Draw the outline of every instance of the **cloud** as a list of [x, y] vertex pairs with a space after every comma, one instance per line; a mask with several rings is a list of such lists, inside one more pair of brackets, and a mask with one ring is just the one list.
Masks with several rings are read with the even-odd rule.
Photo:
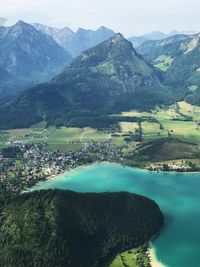
[[1, 16], [8, 18], [10, 25], [20, 19], [30, 22], [38, 22], [59, 27], [68, 26], [74, 29], [81, 27], [95, 29], [102, 25], [104, 25], [113, 29], [118, 32], [121, 32], [127, 35], [138, 34], [155, 30], [169, 31], [173, 29], [184, 30], [200, 30], [199, 20], [200, 12], [200, 0], [167, 0], [163, 1], [157, 0], [56, 0], [1, 0], [0, 3]]

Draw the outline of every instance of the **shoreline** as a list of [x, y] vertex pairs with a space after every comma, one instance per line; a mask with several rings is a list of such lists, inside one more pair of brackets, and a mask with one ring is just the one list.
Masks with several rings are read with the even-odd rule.
[[193, 171], [188, 172], [184, 171], [186, 172], [171, 171], [153, 171], [143, 168], [140, 169], [145, 170], [148, 172], [157, 173], [171, 174], [169, 173], [174, 174], [179, 174], [177, 175], [181, 174], [179, 175], [184, 174], [184, 175], [187, 174], [200, 174], [200, 171], [196, 171], [192, 172]]
[[[121, 162], [114, 162], [105, 161], [101, 162], [97, 162], [93, 164], [100, 163], [105, 163], [116, 164], [120, 165], [125, 168], [132, 168], [148, 172], [152, 173], [156, 173], [171, 174], [177, 174], [177, 175], [181, 174], [179, 175], [184, 174], [184, 175], [187, 174], [200, 174], [200, 171], [196, 171], [192, 172], [193, 171], [187, 172], [188, 171], [183, 172], [173, 171], [152, 171], [145, 168], [141, 168], [137, 166], [132, 166], [124, 164]], [[87, 166], [89, 165], [84, 165]]]
[[149, 246], [148, 247], [147, 252], [151, 267], [168, 267], [160, 261], [159, 260], [157, 257], [156, 253], [156, 249], [153, 247], [152, 242], [149, 242]]
[[[43, 181], [39, 181], [34, 185], [35, 187], [38, 183], [47, 181], [53, 179], [55, 179], [66, 174], [68, 174], [81, 168], [86, 168], [86, 167], [98, 164], [106, 163], [107, 164], [117, 164], [124, 168], [133, 168], [137, 169], [141, 171], [159, 174], [172, 174], [181, 175], [185, 175], [189, 174], [194, 175], [200, 174], [200, 172], [185, 172], [167, 171], [162, 171], [156, 172], [158, 171], [153, 171], [143, 168], [136, 167], [123, 164], [122, 162], [117, 162], [101, 161], [97, 161], [95, 162], [81, 165], [71, 168], [73, 167], [67, 168], [62, 173], [58, 174], [54, 174], [47, 176]], [[30, 186], [29, 190], [31, 188]]]
[[29, 189], [21, 192], [23, 193], [27, 193], [34, 187], [41, 183], [43, 183], [47, 181], [56, 179], [60, 177], [61, 177], [66, 174], [67, 175], [73, 172], [77, 171], [82, 168], [85, 168], [96, 164], [107, 163], [111, 163], [107, 161], [108, 162], [97, 162], [99, 161], [89, 164], [85, 164], [74, 167], [67, 168], [62, 172], [59, 174], [52, 174], [48, 176], [47, 175], [44, 179], [37, 182], [32, 186], [28, 188]]

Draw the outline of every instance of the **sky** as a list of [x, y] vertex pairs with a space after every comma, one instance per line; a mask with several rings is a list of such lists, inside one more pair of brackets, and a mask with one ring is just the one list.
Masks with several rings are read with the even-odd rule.
[[169, 32], [175, 29], [181, 31], [189, 30], [200, 31], [200, 0], [0, 0], [0, 17], [8, 18], [7, 25], [11, 25], [20, 20], [30, 23], [36, 22], [60, 28], [66, 26], [67, 26], [74, 30], [80, 27], [90, 29], [95, 29], [103, 25], [114, 30], [116, 32], [120, 32], [126, 36], [138, 35], [154, 31], [158, 31]]

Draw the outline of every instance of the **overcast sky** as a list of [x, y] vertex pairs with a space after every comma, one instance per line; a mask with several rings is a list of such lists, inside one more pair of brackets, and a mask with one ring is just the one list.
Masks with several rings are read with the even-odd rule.
[[37, 22], [57, 27], [62, 27], [67, 26], [75, 30], [79, 27], [86, 28], [95, 29], [102, 25], [110, 28], [127, 36], [133, 35], [137, 35], [157, 30], [161, 31], [168, 32], [174, 29], [181, 30], [191, 30], [200, 31], [200, 0], [0, 0], [0, 17], [4, 17], [8, 19], [8, 23], [12, 24], [21, 19], [27, 22]]

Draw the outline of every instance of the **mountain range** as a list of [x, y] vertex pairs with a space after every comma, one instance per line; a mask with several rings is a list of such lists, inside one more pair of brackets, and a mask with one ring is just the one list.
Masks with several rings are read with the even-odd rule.
[[55, 41], [60, 45], [66, 49], [73, 57], [77, 57], [82, 52], [110, 38], [115, 35], [115, 32], [103, 26], [96, 30], [88, 30], [81, 28], [80, 28], [75, 32], [70, 29], [67, 27], [60, 29], [55, 28], [36, 23], [32, 25], [36, 28], [36, 29], [41, 31], [46, 34], [52, 36]]
[[[130, 41], [125, 39], [122, 34], [116, 34], [103, 26], [95, 31], [79, 29], [76, 33], [66, 27], [59, 30], [39, 24], [30, 25], [20, 20], [16, 25], [9, 27], [0, 27], [0, 85], [0, 97], [10, 93], [16, 92], [30, 86], [30, 89], [24, 91], [14, 98], [3, 100], [0, 109], [0, 121], [2, 129], [8, 128], [27, 127], [37, 122], [44, 121], [49, 125], [70, 125], [78, 121], [100, 117], [130, 109], [149, 110], [159, 105], [168, 105], [182, 99], [200, 106], [200, 62], [199, 58], [200, 46], [200, 34], [191, 35], [171, 33], [170, 37], [160, 40], [154, 40], [146, 41], [135, 49]], [[66, 48], [71, 46], [74, 48], [73, 55], [82, 53], [73, 60]], [[153, 38], [161, 38], [162, 33], [152, 33]]]
[[1, 26], [0, 31], [0, 99], [10, 96], [24, 89], [39, 83], [47, 81], [63, 70], [63, 69], [72, 59], [71, 52], [75, 56], [80, 54], [84, 50], [89, 48], [109, 38], [114, 35], [114, 32], [104, 27], [99, 28], [97, 31], [79, 29], [76, 33], [66, 27], [62, 29], [57, 29], [38, 24], [31, 25], [22, 21], [18, 21], [15, 25], [9, 27]]
[[186, 92], [187, 96], [186, 100], [194, 104], [200, 104], [200, 39], [200, 34], [193, 35], [179, 35], [173, 36], [163, 40], [155, 41], [150, 41], [146, 42], [137, 48], [137, 52], [141, 54], [156, 67], [162, 71], [164, 76], [167, 83], [174, 88], [179, 87], [182, 92]]
[[63, 68], [73, 57], [63, 48], [56, 43], [53, 38], [38, 31], [32, 26], [22, 21], [20, 21], [11, 27], [0, 27], [0, 76], [4, 73], [3, 77], [0, 81], [0, 87], [2, 91], [13, 94], [14, 92], [37, 83], [46, 81], [60, 72]]
[[39, 85], [27, 90], [18, 97], [8, 104], [2, 106], [0, 114], [6, 114], [6, 116], [0, 116], [1, 128], [27, 127], [33, 124], [41, 121], [45, 121], [49, 124], [54, 124], [59, 121], [62, 124], [67, 124], [70, 119], [78, 117], [85, 117], [93, 115], [99, 116], [132, 108], [143, 109], [150, 109], [156, 105], [161, 104], [165, 104], [170, 102], [170, 94], [168, 90], [163, 88], [162, 79], [160, 72], [140, 56], [133, 47], [132, 43], [128, 41], [120, 34], [116, 34], [115, 36], [104, 42], [84, 52], [67, 66], [64, 71], [48, 83]]
[[150, 33], [144, 34], [140, 36], [133, 36], [129, 38], [127, 39], [132, 42], [135, 48], [139, 46], [148, 41], [155, 40], [160, 40], [177, 35], [192, 35], [196, 33], [197, 32], [191, 31], [178, 31], [174, 30], [168, 33], [164, 33], [159, 31], [154, 31]]

